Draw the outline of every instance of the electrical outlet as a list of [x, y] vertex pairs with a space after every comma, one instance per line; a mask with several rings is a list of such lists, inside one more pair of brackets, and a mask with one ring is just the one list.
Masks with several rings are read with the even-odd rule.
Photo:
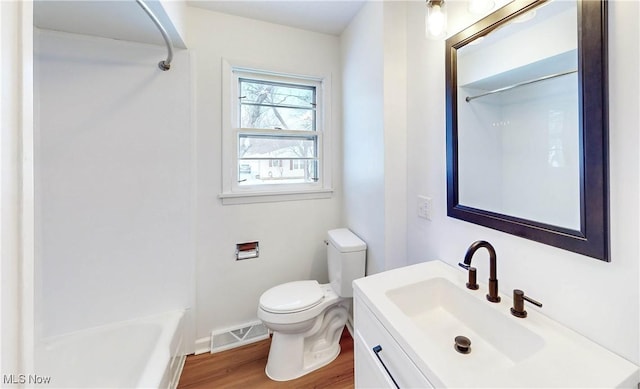
[[417, 211], [418, 217], [425, 218], [423, 219], [431, 220], [432, 216], [432, 207], [433, 209], [432, 198], [420, 195], [419, 194], [417, 204]]

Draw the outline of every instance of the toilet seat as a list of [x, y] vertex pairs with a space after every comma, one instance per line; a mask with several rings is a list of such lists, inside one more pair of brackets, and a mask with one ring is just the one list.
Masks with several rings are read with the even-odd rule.
[[278, 314], [293, 313], [304, 311], [314, 307], [321, 303], [325, 294], [323, 289], [316, 280], [306, 280], [302, 281], [296, 281], [278, 285], [264, 292], [260, 298], [259, 303], [260, 307], [265, 311]]

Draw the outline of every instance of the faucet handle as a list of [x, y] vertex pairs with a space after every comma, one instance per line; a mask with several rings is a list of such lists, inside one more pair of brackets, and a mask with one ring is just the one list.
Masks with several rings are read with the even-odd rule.
[[458, 265], [468, 270], [468, 281], [466, 284], [467, 289], [475, 290], [479, 289], [479, 285], [477, 283], [477, 269], [474, 267], [472, 267], [463, 263], [459, 263]]
[[477, 283], [477, 271], [475, 267], [469, 267], [468, 280], [469, 281], [465, 284], [468, 289], [475, 290], [479, 289], [479, 285]]
[[527, 316], [527, 312], [524, 308], [524, 301], [527, 301], [539, 307], [542, 307], [542, 303], [532, 299], [525, 295], [523, 291], [518, 289], [514, 289], [513, 294], [513, 306], [511, 309], [512, 316], [513, 315], [520, 318], [524, 318]]

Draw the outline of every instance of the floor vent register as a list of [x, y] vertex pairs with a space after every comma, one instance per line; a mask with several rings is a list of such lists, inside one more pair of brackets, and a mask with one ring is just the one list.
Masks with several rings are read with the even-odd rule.
[[246, 324], [243, 327], [212, 332], [210, 352], [215, 353], [258, 341], [265, 339], [269, 337], [269, 330], [260, 321]]

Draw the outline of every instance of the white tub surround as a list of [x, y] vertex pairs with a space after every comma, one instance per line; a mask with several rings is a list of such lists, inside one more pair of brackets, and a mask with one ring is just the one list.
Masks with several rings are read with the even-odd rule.
[[[48, 338], [108, 324], [195, 306], [195, 254], [194, 241], [195, 219], [195, 167], [192, 152], [196, 137], [190, 127], [190, 54], [183, 50], [175, 51], [171, 71], [163, 72], [157, 68], [157, 61], [166, 54], [165, 47], [36, 29], [36, 78], [35, 89], [38, 105], [35, 166], [36, 174], [36, 317], [37, 339]], [[191, 310], [185, 319], [193, 324], [194, 316]]]
[[51, 382], [46, 387], [61, 388], [102, 388], [106, 387], [133, 388], [176, 388], [186, 358], [183, 354], [184, 311], [174, 311], [138, 319], [115, 323], [79, 331], [70, 334], [44, 339], [36, 346], [36, 369], [39, 377], [25, 377], [25, 379], [40, 379]]

